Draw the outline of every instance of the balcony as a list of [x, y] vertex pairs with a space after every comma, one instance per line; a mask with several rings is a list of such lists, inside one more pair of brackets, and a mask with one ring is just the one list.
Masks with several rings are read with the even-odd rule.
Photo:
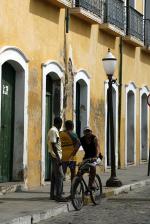
[[146, 19], [144, 25], [144, 31], [145, 35], [144, 40], [144, 48], [149, 51], [150, 51], [150, 19]]
[[126, 35], [124, 39], [131, 44], [137, 47], [144, 46], [144, 32], [143, 19], [143, 15], [139, 12], [133, 8], [131, 7], [127, 7], [127, 22], [126, 31]]
[[60, 8], [71, 7], [72, 5], [72, 0], [44, 0], [51, 3]]
[[125, 34], [125, 12], [124, 1], [120, 0], [107, 0], [105, 4], [104, 5], [104, 22], [101, 26], [100, 24], [100, 29], [102, 29], [116, 36], [124, 36]]
[[103, 4], [103, 0], [75, 0], [75, 2], [72, 9], [71, 8], [70, 13], [88, 22], [92, 24], [97, 23], [102, 23], [102, 14]]

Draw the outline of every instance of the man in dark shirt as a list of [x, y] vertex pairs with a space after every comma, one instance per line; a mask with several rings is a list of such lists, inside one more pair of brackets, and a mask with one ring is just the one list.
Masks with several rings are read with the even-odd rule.
[[[102, 158], [102, 156], [100, 152], [100, 149], [97, 137], [96, 136], [92, 134], [92, 131], [90, 127], [86, 127], [85, 129], [84, 127], [84, 136], [80, 139], [82, 147], [83, 147], [85, 154], [83, 159], [95, 158], [100, 157], [101, 160]], [[93, 184], [96, 173], [96, 166], [91, 166], [90, 169], [89, 182], [89, 186], [90, 188], [94, 187]]]

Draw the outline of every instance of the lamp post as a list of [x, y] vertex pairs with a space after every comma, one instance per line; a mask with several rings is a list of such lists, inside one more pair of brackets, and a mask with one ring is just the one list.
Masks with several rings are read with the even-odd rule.
[[[113, 110], [112, 91], [112, 84], [116, 82], [117, 81], [113, 79], [113, 76], [116, 64], [117, 59], [114, 57], [110, 51], [110, 49], [108, 49], [108, 53], [105, 58], [102, 59], [105, 72], [106, 72], [108, 78], [108, 82], [107, 99], [107, 138], [107, 149], [109, 152], [109, 147], [111, 147], [111, 175], [109, 179], [107, 180], [106, 185], [108, 187], [118, 187], [122, 186], [122, 184], [120, 180], [116, 177], [116, 173], [115, 154], [115, 150], [114, 131], [114, 127], [113, 114]], [[110, 142], [109, 140], [110, 137]]]

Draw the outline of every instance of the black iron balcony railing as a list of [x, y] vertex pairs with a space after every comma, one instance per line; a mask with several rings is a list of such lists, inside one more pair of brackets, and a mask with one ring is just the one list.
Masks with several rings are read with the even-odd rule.
[[145, 46], [149, 47], [150, 45], [150, 19], [145, 19], [145, 23], [143, 24], [145, 24], [144, 31], [145, 36], [144, 41]]
[[75, 0], [75, 7], [80, 7], [86, 10], [99, 17], [102, 18], [103, 1], [104, 0]]
[[130, 6], [128, 7], [127, 8], [127, 35], [129, 35], [133, 36], [142, 41], [144, 41], [144, 31], [143, 16], [142, 14]]
[[104, 10], [104, 21], [105, 23], [109, 23], [114, 25], [122, 30], [126, 29], [125, 28], [125, 14], [124, 1], [120, 0], [106, 0]]

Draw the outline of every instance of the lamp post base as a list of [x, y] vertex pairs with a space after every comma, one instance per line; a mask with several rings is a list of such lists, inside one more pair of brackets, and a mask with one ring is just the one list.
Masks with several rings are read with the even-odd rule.
[[106, 187], [121, 187], [122, 186], [122, 182], [116, 177], [111, 177], [107, 180], [106, 185]]

